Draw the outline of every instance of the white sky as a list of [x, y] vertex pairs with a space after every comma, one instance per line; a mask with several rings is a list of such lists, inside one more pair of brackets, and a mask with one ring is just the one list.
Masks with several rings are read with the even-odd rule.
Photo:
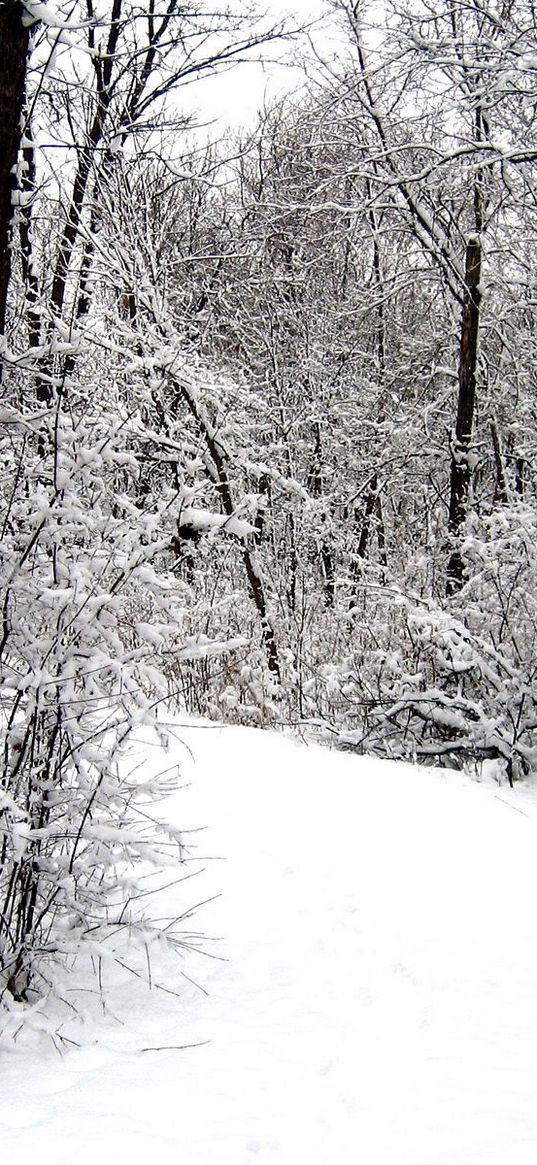
[[[274, 43], [264, 50], [265, 61], [240, 64], [216, 77], [205, 77], [193, 83], [183, 94], [187, 106], [197, 110], [201, 119], [213, 122], [220, 129], [229, 124], [235, 127], [251, 124], [265, 99], [275, 99], [279, 94], [298, 89], [306, 80], [303, 68], [292, 60], [302, 55], [299, 40], [288, 43]], [[292, 27], [319, 21], [313, 35], [326, 44], [334, 30], [334, 19], [324, 0], [267, 0], [266, 9], [269, 19], [276, 23], [285, 18]]]

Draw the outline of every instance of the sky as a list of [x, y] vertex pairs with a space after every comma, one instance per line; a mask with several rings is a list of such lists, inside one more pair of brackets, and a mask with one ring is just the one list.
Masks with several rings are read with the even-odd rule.
[[[243, 63], [213, 78], [205, 77], [193, 83], [186, 94], [187, 104], [198, 111], [201, 120], [213, 123], [219, 130], [230, 124], [234, 128], [255, 123], [257, 112], [265, 102], [301, 87], [307, 81], [303, 66], [306, 49], [297, 41], [271, 45], [263, 53], [263, 60]], [[312, 25], [311, 34], [313, 39], [322, 39], [324, 48], [328, 45], [329, 35], [334, 36], [334, 19], [325, 0], [271, 0], [265, 5], [268, 16], [275, 24], [282, 20], [287, 20], [290, 26]]]

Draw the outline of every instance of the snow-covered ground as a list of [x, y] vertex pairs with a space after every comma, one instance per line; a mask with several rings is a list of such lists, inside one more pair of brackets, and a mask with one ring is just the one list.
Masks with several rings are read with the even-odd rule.
[[48, 1036], [29, 1033], [0, 1051], [0, 1143], [3, 1161], [63, 1165], [162, 1163], [214, 1165], [536, 1165], [537, 1138], [537, 804], [531, 792], [480, 785], [460, 775], [327, 752], [253, 730], [193, 725], [173, 729], [169, 755], [162, 757], [155, 745], [146, 749], [148, 765], [166, 767], [176, 758], [189, 787], [173, 795], [165, 811], [184, 827], [208, 826], [194, 838], [204, 873], [163, 893], [163, 914], [221, 894], [183, 924], [210, 935], [209, 956], [186, 955], [172, 972], [153, 963], [152, 976], [181, 992], [178, 998], [154, 987], [150, 993], [135, 976], [110, 977], [106, 1010], [90, 991], [85, 1024], [71, 1027], [81, 1045], [59, 1056]]

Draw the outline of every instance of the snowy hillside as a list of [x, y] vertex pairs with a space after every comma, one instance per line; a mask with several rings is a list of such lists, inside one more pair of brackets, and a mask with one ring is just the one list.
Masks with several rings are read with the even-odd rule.
[[[165, 810], [185, 828], [208, 827], [194, 835], [204, 873], [163, 893], [163, 915], [220, 894], [184, 924], [208, 935], [210, 956], [186, 955], [174, 973], [179, 999], [155, 988], [150, 992], [132, 975], [111, 984], [104, 1014], [92, 982], [86, 1024], [74, 1021], [68, 1033], [82, 1044], [59, 1056], [48, 1036], [31, 1033], [3, 1047], [0, 1116], [2, 1158], [25, 1165], [180, 1163], [184, 1165], [250, 1165], [534, 1165], [537, 1155], [537, 916], [534, 899], [537, 882], [536, 807], [529, 792], [479, 785], [462, 776], [323, 751], [252, 730], [193, 725], [172, 731], [182, 738], [164, 756], [154, 744], [146, 749], [147, 765], [165, 768], [177, 759], [187, 788], [174, 794]], [[157, 983], [161, 969], [154, 963], [150, 972]]]

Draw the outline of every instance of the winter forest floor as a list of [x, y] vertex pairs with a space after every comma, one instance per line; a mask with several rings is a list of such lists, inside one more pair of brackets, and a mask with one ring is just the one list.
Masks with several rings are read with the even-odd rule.
[[[184, 1165], [479, 1165], [533, 1165], [537, 1157], [537, 850], [537, 795], [527, 787], [508, 789], [457, 774], [324, 751], [254, 730], [191, 724], [172, 728], [167, 755], [154, 744], [139, 749], [150, 767], [179, 763], [183, 785], [161, 809], [185, 828], [208, 827], [195, 834], [197, 878], [162, 891], [162, 914], [176, 913], [219, 894], [183, 924], [208, 936], [207, 955], [188, 953], [173, 966], [153, 960], [151, 993], [136, 976], [110, 970], [104, 1011], [93, 980], [72, 998], [87, 1017], [61, 1029], [80, 1044], [59, 1055], [50, 1037], [32, 1029], [1, 1049], [0, 1140], [3, 1160], [44, 1165], [180, 1162]], [[180, 992], [179, 999], [157, 988], [160, 980]]]

